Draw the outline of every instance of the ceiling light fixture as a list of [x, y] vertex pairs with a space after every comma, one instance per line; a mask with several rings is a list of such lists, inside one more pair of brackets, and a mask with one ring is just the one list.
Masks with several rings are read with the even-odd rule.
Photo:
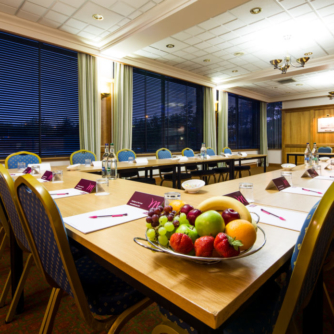
[[104, 18], [102, 15], [98, 14], [93, 14], [92, 16], [95, 20], [102, 21]]
[[306, 56], [308, 56], [313, 54], [313, 52], [308, 52], [303, 54]]
[[283, 73], [281, 74], [286, 74], [288, 69], [291, 67], [289, 66], [297, 67], [295, 68], [303, 67], [310, 58], [311, 57], [305, 57], [296, 59], [296, 62], [300, 64], [299, 66], [297, 65], [292, 64], [291, 59], [292, 58], [288, 55], [283, 59], [285, 60], [279, 59], [275, 59], [270, 61], [270, 64], [274, 66], [274, 69], [278, 69]]
[[234, 73], [238, 72], [238, 70], [232, 70], [232, 73]]
[[262, 8], [258, 7], [254, 7], [256, 8], [252, 8], [250, 11], [251, 14], [258, 14], [262, 12]]
[[329, 95], [328, 96], [330, 100], [334, 99], [334, 91], [329, 92]]
[[233, 54], [235, 55], [233, 56], [240, 56], [244, 55], [244, 52], [237, 52]]
[[204, 59], [203, 62], [210, 62], [212, 60], [208, 59]]
[[169, 48], [173, 48], [176, 46], [173, 44], [167, 44], [166, 47]]

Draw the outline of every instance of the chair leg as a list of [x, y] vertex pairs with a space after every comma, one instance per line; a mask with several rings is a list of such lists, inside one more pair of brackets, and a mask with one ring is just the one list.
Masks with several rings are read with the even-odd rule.
[[249, 168], [248, 173], [249, 171], [249, 176], [251, 176], [251, 170]]
[[108, 332], [108, 334], [119, 334], [125, 324], [133, 317], [149, 306], [149, 305], [153, 303], [153, 301], [148, 298], [144, 298], [144, 299], [131, 307], [123, 312], [123, 313], [119, 315], [113, 324]]
[[215, 173], [214, 175], [213, 173], [214, 183], [218, 182], [216, 180], [216, 178]]
[[5, 322], [8, 323], [12, 321], [15, 315], [16, 309], [27, 278], [31, 267], [33, 263], [33, 257], [30, 253], [27, 259], [20, 279], [10, 306], [9, 310], [8, 310]]
[[0, 258], [1, 258], [5, 249], [5, 248], [9, 241], [9, 238], [6, 233], [5, 235], [4, 233], [3, 237], [0, 247]]
[[58, 310], [59, 306], [62, 296], [63, 291], [59, 288], [53, 288], [50, 297], [44, 316], [40, 329], [39, 334], [51, 334], [52, 332], [53, 327], [56, 314]]
[[11, 271], [10, 271], [7, 277], [7, 279], [3, 289], [2, 293], [0, 297], [0, 308], [2, 308], [5, 304], [7, 296], [10, 290], [11, 284]]
[[334, 330], [334, 308], [329, 295], [328, 292], [327, 288], [325, 283], [323, 281], [323, 285], [324, 299], [325, 303], [324, 305], [326, 309], [327, 312], [326, 313], [328, 314], [331, 325], [333, 330]]

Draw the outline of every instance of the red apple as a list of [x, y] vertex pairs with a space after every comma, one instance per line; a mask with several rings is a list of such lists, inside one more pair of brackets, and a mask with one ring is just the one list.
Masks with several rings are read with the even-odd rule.
[[195, 221], [198, 216], [202, 213], [201, 210], [196, 209], [192, 209], [194, 210], [189, 211], [187, 215], [187, 219], [191, 225], [195, 225]]
[[240, 214], [236, 211], [232, 209], [226, 209], [226, 210], [222, 212], [222, 217], [224, 220], [226, 226], [229, 222], [230, 222], [234, 220], [240, 219]]
[[206, 236], [199, 238], [196, 240], [194, 245], [195, 251], [196, 256], [203, 257], [211, 257], [212, 255], [213, 250], [214, 246], [214, 241], [215, 239], [211, 236]]
[[185, 213], [187, 215], [189, 211], [193, 210], [194, 208], [192, 205], [186, 204], [181, 208], [180, 213]]
[[188, 235], [180, 233], [174, 233], [171, 237], [169, 243], [170, 241], [170, 246], [172, 247], [174, 251], [184, 254], [188, 254], [190, 252], [194, 249], [194, 245], [191, 238]]

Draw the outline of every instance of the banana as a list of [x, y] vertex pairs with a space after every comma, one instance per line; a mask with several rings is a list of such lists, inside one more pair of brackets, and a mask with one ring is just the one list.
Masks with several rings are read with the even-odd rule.
[[233, 198], [232, 198], [225, 196], [216, 196], [205, 200], [198, 205], [197, 208], [203, 212], [210, 210], [223, 211], [230, 208], [236, 211], [240, 214], [240, 219], [244, 219], [252, 223], [252, 219], [250, 214], [247, 208], [240, 202]]

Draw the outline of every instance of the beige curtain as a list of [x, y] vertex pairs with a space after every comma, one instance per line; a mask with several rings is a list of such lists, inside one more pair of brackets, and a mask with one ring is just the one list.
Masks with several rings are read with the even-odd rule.
[[[266, 154], [268, 155], [268, 148], [267, 131], [267, 103], [263, 102], [261, 102], [260, 109], [260, 154]], [[269, 166], [268, 157], [267, 155], [267, 157], [266, 161], [267, 161], [266, 165]], [[263, 161], [262, 164], [263, 166]]]
[[114, 63], [114, 85], [113, 108], [113, 116], [112, 120], [113, 134], [113, 139], [115, 150], [115, 152], [122, 149], [131, 149], [132, 145], [132, 112], [133, 106], [132, 102], [133, 98], [133, 71], [132, 67], [118, 63]]
[[80, 148], [92, 151], [96, 154], [97, 160], [100, 160], [101, 132], [101, 101], [98, 89], [98, 74], [96, 57], [86, 54], [78, 53], [78, 70], [79, 92], [79, 126]]
[[227, 92], [219, 91], [219, 98], [218, 119], [218, 149], [217, 153], [219, 154], [221, 153], [223, 148], [228, 146], [228, 94]]
[[203, 112], [203, 137], [206, 147], [211, 147], [217, 154], [216, 135], [215, 109], [214, 107], [215, 101], [214, 96], [213, 89], [208, 87], [204, 87]]

